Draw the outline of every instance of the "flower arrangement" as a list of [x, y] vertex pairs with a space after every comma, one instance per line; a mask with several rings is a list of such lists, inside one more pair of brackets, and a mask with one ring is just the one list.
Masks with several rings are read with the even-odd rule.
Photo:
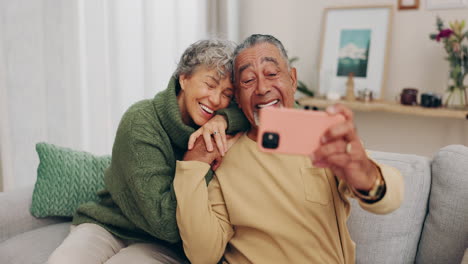
[[438, 32], [430, 35], [430, 39], [435, 40], [438, 42], [442, 41], [444, 48], [448, 55], [446, 59], [449, 61], [450, 69], [450, 76], [451, 82], [448, 88], [449, 95], [444, 104], [447, 105], [454, 93], [458, 92], [460, 100], [459, 104], [466, 108], [468, 101], [468, 97], [466, 89], [464, 85], [464, 80], [468, 72], [468, 46], [466, 42], [468, 42], [468, 30], [464, 32], [465, 22], [464, 20], [460, 21], [457, 20], [449, 24], [448, 29], [444, 24], [441, 18], [437, 16], [437, 28]]

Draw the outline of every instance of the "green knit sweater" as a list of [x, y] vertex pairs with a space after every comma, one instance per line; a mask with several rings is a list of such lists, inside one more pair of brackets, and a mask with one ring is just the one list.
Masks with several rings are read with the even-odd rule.
[[[102, 200], [98, 203], [87, 203], [80, 206], [74, 216], [72, 224], [91, 223], [99, 224], [118, 237], [135, 241], [151, 242], [163, 240], [172, 243], [180, 241], [176, 220], [176, 200], [173, 188], [173, 181], [175, 173], [176, 160], [182, 160], [187, 148], [188, 137], [197, 129], [183, 124], [177, 101], [176, 95], [180, 88], [178, 81], [172, 78], [169, 83], [167, 89], [157, 94], [153, 100], [143, 100], [130, 107], [123, 116], [118, 128], [112, 152], [112, 160], [109, 168], [105, 172], [105, 189], [97, 194]], [[230, 107], [217, 112], [228, 117], [228, 133], [249, 129], [249, 124], [238, 107], [232, 104]], [[207, 182], [211, 179], [213, 173], [209, 171], [206, 176]]]

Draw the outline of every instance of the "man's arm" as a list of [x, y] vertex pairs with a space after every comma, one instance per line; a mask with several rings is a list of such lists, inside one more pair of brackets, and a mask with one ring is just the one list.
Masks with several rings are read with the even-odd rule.
[[[370, 212], [377, 214], [386, 214], [391, 212], [399, 208], [403, 200], [404, 190], [403, 178], [398, 170], [392, 167], [385, 165], [381, 164], [377, 164], [384, 182], [385, 192], [381, 198], [376, 202], [371, 202], [364, 200], [358, 196], [359, 203], [362, 208]], [[352, 195], [356, 196], [355, 191]]]
[[177, 164], [174, 185], [177, 201], [176, 217], [185, 252], [190, 261], [195, 264], [200, 263], [204, 264], [213, 263], [217, 263], [223, 255], [227, 244], [234, 234], [233, 228], [229, 222], [228, 214], [218, 180], [215, 175], [207, 188], [205, 183], [204, 176], [209, 168], [208, 164], [196, 161], [178, 161]]
[[338, 179], [346, 184], [352, 191], [353, 196], [360, 198], [361, 206], [366, 209], [372, 210], [376, 213], [387, 213], [397, 208], [401, 203], [403, 192], [403, 183], [400, 173], [394, 169], [377, 164], [369, 159], [355, 128], [353, 113], [350, 109], [342, 105], [337, 104], [331, 107], [327, 108], [327, 112], [332, 115], [340, 114], [345, 118], [344, 122], [332, 126], [324, 135], [321, 140], [321, 145], [313, 154], [313, 164], [318, 167], [329, 168]]
[[207, 188], [204, 177], [206, 173], [210, 168], [210, 164], [214, 167], [219, 160], [219, 153], [206, 151], [203, 140], [197, 140], [193, 149], [187, 152], [183, 161], [177, 161], [174, 186], [177, 202], [176, 216], [180, 234], [183, 241], [184, 250], [191, 263], [217, 263], [223, 255], [228, 241], [232, 238], [234, 231], [229, 221], [229, 217], [220, 185], [215, 175]]
[[398, 209], [401, 204], [403, 200], [404, 190], [403, 178], [398, 170], [392, 167], [382, 164], [375, 163], [380, 173], [382, 178], [382, 182], [384, 185], [385, 191], [382, 196], [377, 198], [377, 201], [367, 200], [362, 198], [363, 196], [358, 193], [344, 181], [340, 179], [339, 187], [339, 191], [341, 195], [348, 196], [355, 198], [359, 201], [360, 206], [365, 210], [375, 214], [386, 214]]

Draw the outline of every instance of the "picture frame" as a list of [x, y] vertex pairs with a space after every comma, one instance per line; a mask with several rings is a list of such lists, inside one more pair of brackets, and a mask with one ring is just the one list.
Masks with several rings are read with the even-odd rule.
[[464, 8], [468, 8], [468, 0], [426, 0], [426, 9], [430, 10], [445, 9]]
[[398, 0], [398, 9], [401, 10], [405, 10], [418, 9], [419, 7], [419, 0]]
[[387, 60], [390, 43], [392, 19], [393, 15], [393, 6], [389, 5], [376, 6], [336, 7], [325, 8], [322, 25], [322, 41], [319, 59], [319, 94], [343, 97], [346, 93], [346, 84], [349, 73], [353, 72], [354, 90], [356, 97], [360, 91], [372, 92], [372, 99], [382, 99], [386, 81], [387, 67]]

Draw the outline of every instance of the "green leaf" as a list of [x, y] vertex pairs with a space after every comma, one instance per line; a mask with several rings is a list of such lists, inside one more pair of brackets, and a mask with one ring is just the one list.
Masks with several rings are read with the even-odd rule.
[[314, 97], [312, 96], [314, 96], [314, 92], [308, 89], [306, 85], [301, 81], [298, 80], [297, 91], [298, 91], [308, 96]]
[[437, 29], [440, 31], [444, 29], [444, 24], [441, 18], [439, 17], [437, 17], [437, 21], [436, 26], [437, 24]]

